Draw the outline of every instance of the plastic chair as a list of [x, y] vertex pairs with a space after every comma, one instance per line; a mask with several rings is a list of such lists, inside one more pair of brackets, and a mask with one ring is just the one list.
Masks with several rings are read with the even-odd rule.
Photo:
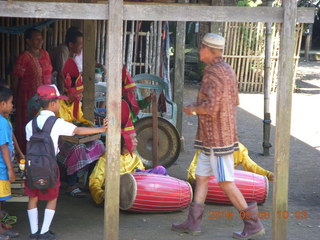
[[95, 125], [100, 126], [102, 125], [103, 121], [103, 120], [106, 116], [106, 108], [102, 106], [104, 105], [105, 107], [106, 95], [106, 84], [101, 82], [95, 84], [95, 98], [94, 111], [95, 121]]
[[[177, 118], [177, 105], [169, 99], [169, 91], [167, 83], [161, 78], [157, 76], [150, 74], [138, 74], [133, 77], [133, 81], [134, 81], [137, 87], [137, 96], [138, 100], [142, 100], [143, 99], [141, 91], [142, 89], [146, 89], [155, 91], [158, 97], [159, 97], [162, 92], [164, 92], [165, 100], [166, 103], [171, 106], [171, 111], [170, 115], [162, 113], [161, 111], [161, 116], [165, 118], [169, 121], [175, 126], [176, 126]], [[140, 112], [137, 118], [140, 118], [148, 116], [152, 116], [152, 113], [148, 113], [141, 111]]]

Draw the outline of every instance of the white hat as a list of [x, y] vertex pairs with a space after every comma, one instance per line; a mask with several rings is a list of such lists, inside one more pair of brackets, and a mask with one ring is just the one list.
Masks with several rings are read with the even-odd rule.
[[223, 50], [225, 45], [225, 41], [224, 37], [221, 36], [217, 34], [212, 33], [208, 33], [203, 37], [202, 41], [202, 45], [203, 44], [211, 48], [220, 49], [222, 49]]

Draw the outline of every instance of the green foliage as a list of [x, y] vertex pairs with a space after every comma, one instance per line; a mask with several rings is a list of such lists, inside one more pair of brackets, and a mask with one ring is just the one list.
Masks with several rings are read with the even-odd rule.
[[261, 4], [262, 4], [262, 0], [240, 0], [237, 2], [237, 6], [243, 6], [256, 7]]

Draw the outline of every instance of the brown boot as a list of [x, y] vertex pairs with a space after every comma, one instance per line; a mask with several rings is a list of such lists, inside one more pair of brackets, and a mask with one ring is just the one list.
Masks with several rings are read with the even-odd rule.
[[257, 204], [255, 201], [254, 203], [250, 203], [246, 209], [242, 211], [241, 217], [243, 220], [244, 224], [244, 228], [242, 232], [234, 232], [233, 234], [233, 238], [243, 240], [254, 239], [261, 236], [265, 234], [265, 230], [259, 218], [258, 217], [258, 209]]
[[205, 204], [195, 203], [191, 203], [190, 205], [189, 212], [187, 220], [180, 224], [172, 224], [172, 228], [170, 228], [174, 231], [192, 234], [193, 235], [200, 235], [201, 231], [200, 225], [204, 211]]

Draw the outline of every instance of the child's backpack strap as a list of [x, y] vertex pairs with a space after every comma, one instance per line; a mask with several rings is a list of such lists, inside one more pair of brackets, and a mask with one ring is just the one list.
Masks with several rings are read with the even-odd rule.
[[35, 133], [41, 130], [38, 128], [37, 121], [37, 117], [35, 117], [34, 119], [33, 117], [32, 124], [32, 135], [37, 134]]
[[47, 132], [49, 134], [50, 134], [53, 126], [58, 118], [59, 117], [54, 116], [50, 116], [46, 121], [42, 129], [42, 131]]

